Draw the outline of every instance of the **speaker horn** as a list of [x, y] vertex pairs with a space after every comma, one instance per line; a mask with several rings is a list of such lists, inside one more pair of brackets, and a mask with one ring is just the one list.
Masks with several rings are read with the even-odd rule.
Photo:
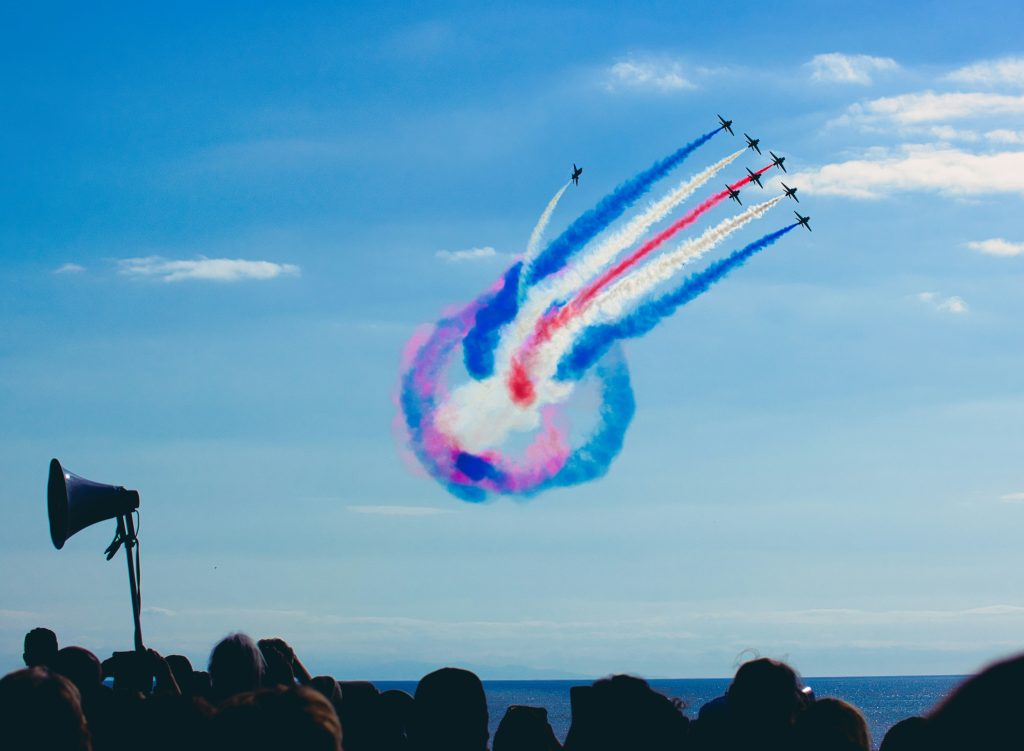
[[64, 469], [55, 457], [50, 464], [47, 494], [50, 531], [52, 542], [57, 549], [61, 549], [69, 538], [84, 528], [101, 521], [129, 514], [140, 506], [139, 492], [122, 487], [95, 482], [78, 476]]

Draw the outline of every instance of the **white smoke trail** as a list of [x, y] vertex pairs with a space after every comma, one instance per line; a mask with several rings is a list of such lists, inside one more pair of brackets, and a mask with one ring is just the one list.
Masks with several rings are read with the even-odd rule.
[[591, 251], [582, 256], [579, 261], [568, 268], [543, 291], [550, 295], [551, 300], [562, 298], [583, 286], [606, 267], [625, 249], [639, 241], [644, 233], [709, 181], [719, 172], [743, 154], [747, 149], [741, 149], [717, 162], [683, 183], [635, 217], [621, 230], [612, 235]]
[[[536, 385], [538, 395], [547, 399], [555, 398], [564, 391], [564, 386], [553, 381], [558, 362], [582, 330], [591, 325], [617, 319], [635, 302], [648, 294], [661, 283], [669, 279], [687, 264], [699, 258], [746, 224], [763, 216], [785, 197], [780, 196], [755, 205], [707, 230], [700, 237], [684, 242], [675, 250], [654, 259], [620, 279], [596, 297], [580, 315], [574, 317], [552, 335], [551, 339], [540, 346], [536, 352], [530, 372], [531, 378]], [[548, 385], [553, 383], [554, 391]]]
[[525, 281], [528, 276], [533, 263], [539, 253], [541, 239], [554, 211], [562, 196], [569, 186], [571, 181], [567, 181], [556, 193], [549, 202], [542, 213], [530, 236], [524, 256], [519, 277], [518, 295], [521, 300], [525, 289]]
[[[540, 284], [530, 289], [515, 318], [503, 333], [495, 354], [496, 370], [505, 370], [514, 354], [520, 349], [541, 316], [554, 301], [565, 298], [584, 285], [612, 262], [619, 253], [639, 241], [645, 232], [746, 151], [742, 148], [682, 183], [635, 217], [621, 230], [612, 235], [570, 267], [565, 269], [548, 282]], [[520, 277], [520, 300], [523, 292], [522, 280], [526, 278], [526, 261]]]

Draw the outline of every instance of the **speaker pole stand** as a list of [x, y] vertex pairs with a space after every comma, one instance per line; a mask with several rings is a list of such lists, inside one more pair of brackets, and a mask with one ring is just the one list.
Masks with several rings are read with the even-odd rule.
[[140, 652], [146, 651], [142, 640], [141, 623], [141, 602], [135, 567], [133, 560], [132, 551], [137, 545], [136, 532], [134, 526], [134, 521], [130, 513], [117, 516], [117, 525], [118, 534], [124, 542], [125, 546], [134, 620], [134, 635], [135, 651]]

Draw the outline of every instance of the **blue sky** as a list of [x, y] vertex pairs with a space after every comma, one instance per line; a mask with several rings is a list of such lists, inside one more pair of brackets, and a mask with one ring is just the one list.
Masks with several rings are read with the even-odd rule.
[[[215, 640], [232, 629], [286, 636], [309, 661], [350, 678], [412, 678], [443, 662], [472, 666], [486, 676], [598, 675], [621, 670], [670, 677], [730, 675], [742, 649], [790, 659], [804, 674], [961, 673], [1018, 648], [1024, 613], [1023, 511], [1024, 233], [1018, 220], [1024, 189], [1024, 9], [1013, 3], [777, 4], [771, 6], [589, 3], [582, 5], [383, 4], [179, 5], [167, 10], [112, 2], [86, 11], [55, 3], [7, 9], [0, 33], [0, 165], [0, 659], [13, 668], [25, 630], [41, 623], [101, 654], [131, 643], [124, 565], [102, 561], [113, 523], [81, 531], [58, 554], [49, 543], [43, 502], [47, 462], [56, 455], [75, 473], [141, 490], [145, 636], [150, 646], [202, 660]], [[625, 178], [713, 126], [718, 111], [783, 155], [815, 231], [794, 233], [626, 350], [638, 407], [622, 453], [604, 480], [522, 501], [466, 505], [405, 465], [393, 434], [399, 353], [417, 326], [481, 292], [523, 248], [539, 213], [576, 161], [587, 170], [553, 216], [556, 232]], [[688, 175], [739, 147], [720, 134], [679, 171]], [[784, 223], [781, 206], [764, 231]]]

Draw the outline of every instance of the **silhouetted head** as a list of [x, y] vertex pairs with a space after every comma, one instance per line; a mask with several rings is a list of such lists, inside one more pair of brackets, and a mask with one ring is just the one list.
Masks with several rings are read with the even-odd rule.
[[456, 668], [444, 668], [426, 675], [420, 680], [415, 693], [413, 720], [409, 728], [410, 746], [417, 751], [485, 751], [489, 734], [486, 698], [482, 684], [474, 673]]
[[265, 667], [263, 657], [256, 643], [247, 635], [240, 633], [234, 633], [221, 640], [211, 651], [209, 669], [213, 693], [216, 700], [221, 701], [235, 694], [254, 690], [260, 687]]
[[205, 694], [203, 683], [199, 680], [188, 657], [176, 653], [165, 657], [166, 662], [171, 671], [173, 676], [183, 695], [188, 696], [201, 696]]
[[63, 751], [91, 751], [90, 736], [82, 710], [78, 691], [69, 680], [44, 668], [35, 667], [16, 671], [0, 679], [0, 749], [59, 749]]
[[891, 727], [886, 734], [878, 751], [929, 751], [927, 740], [928, 732], [927, 721], [922, 717], [915, 716], [902, 720]]
[[[364, 751], [377, 749], [380, 724], [379, 713], [379, 692], [373, 684], [365, 681], [334, 682], [340, 695], [340, 704], [335, 704], [345, 733], [345, 751]], [[322, 685], [327, 690], [326, 680]]]
[[56, 635], [52, 630], [42, 627], [37, 627], [25, 634], [23, 659], [27, 667], [50, 667], [58, 651], [58, 643]]
[[1024, 729], [1020, 722], [1020, 712], [1024, 702], [1024, 654], [992, 665], [962, 684], [927, 717], [933, 749], [969, 748], [976, 749], [1018, 748], [1024, 745]]
[[728, 718], [728, 732], [732, 737], [732, 742], [741, 747], [757, 739], [764, 748], [776, 748], [787, 745], [797, 713], [804, 706], [804, 698], [800, 691], [800, 679], [794, 670], [784, 663], [767, 658], [757, 658], [740, 666], [727, 692]]
[[493, 741], [492, 751], [557, 751], [561, 747], [549, 723], [546, 708], [513, 705], [508, 708], [497, 729]]
[[342, 728], [334, 709], [326, 699], [314, 690], [302, 686], [284, 687], [278, 686], [235, 695], [222, 706], [214, 720], [213, 747], [227, 751], [290, 751], [295, 748], [307, 751], [341, 751]]
[[576, 687], [571, 691], [572, 709], [572, 723], [564, 744], [567, 751], [609, 751], [629, 748], [650, 751], [685, 748], [688, 731], [688, 719], [683, 715], [680, 702], [672, 700], [654, 690], [642, 679], [625, 675], [617, 675], [596, 681], [591, 687]]
[[392, 689], [381, 693], [378, 700], [380, 719], [379, 735], [378, 740], [381, 751], [400, 751], [406, 748], [406, 738], [407, 729], [412, 720], [415, 705], [413, 697], [403, 691]]
[[864, 718], [858, 710], [847, 702], [833, 698], [825, 698], [816, 701], [808, 706], [799, 716], [796, 723], [794, 735], [794, 748], [798, 751], [870, 751], [871, 747], [868, 729]]
[[101, 686], [103, 678], [101, 662], [93, 653], [81, 647], [71, 646], [59, 650], [52, 666], [54, 671], [69, 679], [76, 687], [83, 697], [95, 691]]

